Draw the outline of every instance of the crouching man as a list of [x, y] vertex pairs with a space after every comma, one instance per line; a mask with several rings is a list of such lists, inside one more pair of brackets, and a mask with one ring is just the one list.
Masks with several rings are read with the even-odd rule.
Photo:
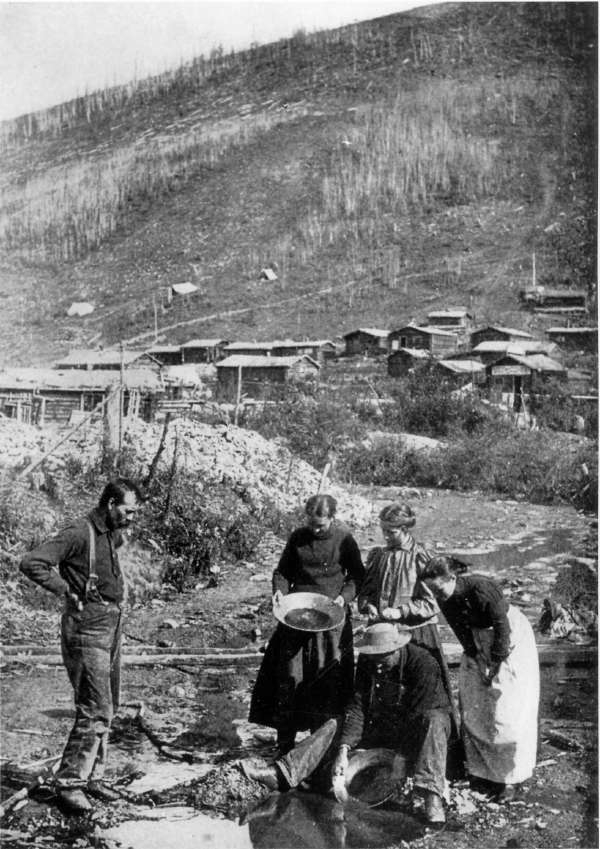
[[451, 727], [451, 707], [437, 660], [425, 649], [410, 643], [411, 632], [389, 623], [378, 623], [367, 628], [361, 644], [356, 647], [359, 653], [354, 692], [342, 720], [331, 719], [272, 765], [259, 765], [250, 761], [241, 761], [242, 769], [248, 777], [261, 782], [272, 789], [283, 790], [296, 787], [309, 777], [313, 785], [323, 788], [324, 773], [329, 787], [340, 784], [348, 767], [350, 751], [355, 748], [383, 747], [394, 750], [405, 758], [416, 792], [424, 796], [426, 820], [437, 827], [446, 821], [442, 798], [446, 771], [447, 748]]
[[101, 798], [111, 799], [111, 791], [101, 783], [111, 720], [119, 702], [120, 674], [121, 615], [124, 598], [124, 579], [116, 551], [122, 543], [122, 531], [131, 524], [143, 499], [137, 486], [130, 480], [120, 478], [104, 487], [96, 509], [23, 557], [20, 570], [32, 580], [66, 601], [61, 624], [63, 660], [74, 692], [76, 715], [56, 777], [56, 785], [59, 799], [71, 812], [82, 813], [92, 809], [84, 789]]

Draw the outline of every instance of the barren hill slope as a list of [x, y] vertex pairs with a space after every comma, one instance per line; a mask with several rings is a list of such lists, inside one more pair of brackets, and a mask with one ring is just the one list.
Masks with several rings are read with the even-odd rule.
[[[531, 278], [534, 250], [538, 279], [571, 281], [595, 291], [596, 7], [588, 3], [484, 4], [458, 3], [422, 9], [348, 27], [193, 63], [173, 73], [121, 89], [99, 92], [46, 112], [0, 125], [2, 160], [0, 212], [0, 292], [3, 321], [0, 364], [44, 362], [76, 345], [153, 340], [154, 316], [170, 342], [201, 336], [256, 339], [289, 336], [331, 337], [361, 325], [393, 327], [436, 308], [468, 305], [478, 318], [539, 329], [541, 318], [519, 313], [516, 291]], [[162, 288], [187, 280], [199, 285], [199, 293], [184, 303], [163, 309]], [[65, 317], [72, 300], [91, 300], [97, 308], [87, 319]], [[273, 283], [258, 280], [261, 267], [274, 265], [279, 279]]]

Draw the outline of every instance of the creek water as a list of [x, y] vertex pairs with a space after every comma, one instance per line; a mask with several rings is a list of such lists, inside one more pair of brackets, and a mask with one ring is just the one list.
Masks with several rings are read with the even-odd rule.
[[221, 849], [331, 849], [379, 849], [423, 836], [425, 828], [424, 824], [395, 805], [373, 809], [358, 802], [345, 806], [325, 796], [296, 791], [285, 793], [274, 793], [247, 813], [239, 823], [215, 818], [188, 809], [166, 808], [159, 812], [164, 818], [158, 821], [145, 819], [130, 821], [100, 832], [96, 837], [118, 842], [122, 846], [131, 849], [162, 849], [167, 846], [175, 846], [179, 849], [194, 849], [199, 846]]
[[540, 561], [546, 563], [566, 558], [572, 550], [577, 534], [575, 529], [562, 527], [543, 530], [532, 534], [517, 534], [507, 538], [490, 540], [487, 545], [478, 547], [453, 548], [452, 553], [470, 565], [472, 571], [493, 575], [508, 569], [514, 569], [525, 567], [525, 574], [538, 568]]

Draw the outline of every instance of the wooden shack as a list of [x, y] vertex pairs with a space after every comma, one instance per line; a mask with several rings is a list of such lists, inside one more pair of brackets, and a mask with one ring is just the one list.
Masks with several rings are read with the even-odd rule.
[[484, 365], [480, 361], [473, 359], [451, 359], [447, 360], [433, 360], [433, 366], [440, 375], [441, 379], [451, 384], [456, 388], [462, 388], [470, 384], [474, 387], [485, 384], [486, 380], [486, 373]]
[[240, 341], [229, 343], [223, 347], [223, 352], [226, 357], [234, 355], [239, 356], [269, 356], [272, 354], [273, 342], [246, 342]]
[[498, 360], [486, 366], [486, 381], [492, 399], [501, 400], [516, 410], [520, 410], [523, 396], [532, 392], [539, 393], [543, 387], [543, 383], [550, 378], [554, 378], [567, 381], [567, 371], [562, 365], [544, 354], [521, 355], [517, 354], [507, 354]]
[[587, 308], [587, 290], [571, 287], [562, 287], [552, 288], [544, 286], [537, 286], [520, 290], [519, 297], [522, 304], [527, 307], [540, 311], [571, 311], [575, 310], [585, 312]]
[[[48, 423], [68, 424], [74, 413], [84, 414], [90, 412], [120, 386], [120, 374], [114, 370], [100, 370], [82, 371], [75, 369], [62, 371], [40, 368], [11, 368], [0, 372], [0, 412], [7, 417], [42, 426]], [[156, 373], [147, 369], [129, 369], [123, 373], [124, 415], [134, 415], [148, 420], [152, 418], [155, 399], [163, 393], [164, 389], [162, 382]]]
[[345, 356], [365, 355], [372, 356], [379, 356], [388, 352], [388, 342], [389, 330], [374, 328], [360, 328], [343, 335], [345, 347]]
[[405, 377], [416, 367], [421, 364], [431, 361], [431, 356], [427, 350], [423, 349], [415, 349], [399, 348], [388, 355], [387, 360], [387, 372], [390, 377]]
[[155, 344], [148, 351], [148, 353], [164, 366], [179, 365], [182, 363], [182, 355], [180, 345], [161, 345]]
[[208, 339], [197, 339], [191, 340], [181, 345], [182, 363], [214, 363], [224, 358], [226, 355], [224, 351], [225, 347], [230, 344], [229, 340], [213, 338]]
[[533, 338], [514, 341], [506, 341], [494, 340], [481, 342], [472, 349], [471, 353], [474, 358], [479, 359], [486, 365], [499, 360], [506, 355], [513, 354], [522, 356], [537, 355], [556, 356], [558, 353], [558, 347], [553, 343], [549, 341], [538, 340]]
[[465, 308], [456, 308], [447, 310], [435, 311], [428, 314], [427, 319], [427, 326], [435, 327], [446, 330], [454, 331], [458, 333], [464, 333], [471, 329], [473, 321], [473, 316]]
[[488, 325], [472, 332], [470, 338], [471, 347], [474, 348], [481, 343], [490, 341], [499, 342], [515, 342], [529, 339], [533, 339], [532, 334], [522, 330], [495, 325]]
[[235, 398], [239, 392], [253, 397], [260, 397], [269, 386], [280, 387], [290, 382], [297, 382], [318, 378], [320, 365], [310, 357], [306, 355], [283, 357], [232, 355], [216, 364], [218, 385], [224, 397]]
[[147, 369], [159, 373], [161, 366], [160, 360], [145, 351], [126, 349], [121, 352], [118, 348], [96, 350], [90, 349], [74, 350], [54, 364], [54, 368], [61, 370], [75, 369], [86, 370], [120, 370], [122, 365], [125, 370], [133, 367]]
[[307, 355], [320, 364], [327, 360], [335, 358], [337, 352], [334, 342], [330, 340], [305, 340], [299, 341], [293, 340], [273, 341], [272, 355], [277, 357]]
[[550, 340], [563, 348], [571, 350], [586, 351], [594, 353], [598, 350], [598, 327], [552, 327], [546, 330], [546, 334]]
[[458, 337], [456, 333], [427, 326], [408, 325], [397, 330], [392, 331], [389, 335], [389, 346], [392, 351], [402, 348], [427, 350], [432, 356], [442, 357], [453, 354], [458, 348]]

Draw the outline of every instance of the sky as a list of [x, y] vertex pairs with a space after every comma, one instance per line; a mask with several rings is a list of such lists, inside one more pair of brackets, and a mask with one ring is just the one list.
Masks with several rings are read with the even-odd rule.
[[0, 121], [66, 101], [84, 93], [163, 71], [221, 45], [224, 49], [248, 47], [252, 42], [265, 43], [291, 35], [301, 28], [309, 32], [376, 17], [432, 3], [436, 0], [286, 0], [235, 0], [213, 0], [209, 2], [84, 2], [11, 2], [0, 0]]

